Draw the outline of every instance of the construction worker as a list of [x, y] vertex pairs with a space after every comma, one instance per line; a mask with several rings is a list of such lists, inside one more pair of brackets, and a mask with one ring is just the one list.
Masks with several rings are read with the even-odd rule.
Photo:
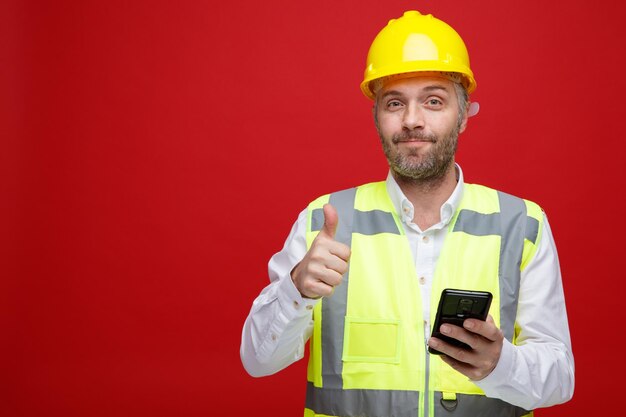
[[[476, 87], [465, 44], [453, 28], [431, 15], [410, 11], [384, 26], [371, 45], [361, 89], [373, 102], [374, 122], [390, 167], [386, 180], [318, 197], [301, 212], [283, 247], [269, 262], [270, 283], [254, 302], [243, 329], [240, 357], [246, 370], [253, 376], [271, 375], [303, 357], [305, 342], [310, 344], [305, 416], [531, 416], [533, 409], [569, 401], [574, 390], [574, 365], [557, 252], [546, 216], [537, 204], [487, 187], [465, 183], [462, 170], [454, 160], [458, 136], [477, 109], [468, 99]], [[460, 348], [430, 334], [442, 290], [446, 288], [488, 291], [494, 295], [487, 320], [466, 319], [461, 326], [441, 325], [440, 332], [469, 346]], [[440, 355], [429, 354], [428, 347], [440, 351]]]

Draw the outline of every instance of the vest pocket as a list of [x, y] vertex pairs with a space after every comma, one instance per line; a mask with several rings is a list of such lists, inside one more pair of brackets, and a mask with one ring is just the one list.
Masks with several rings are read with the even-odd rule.
[[353, 317], [345, 317], [344, 338], [344, 342], [342, 360], [346, 362], [370, 362], [391, 363], [396, 364], [400, 362], [400, 349], [399, 351], [401, 333], [399, 320], [355, 318]]

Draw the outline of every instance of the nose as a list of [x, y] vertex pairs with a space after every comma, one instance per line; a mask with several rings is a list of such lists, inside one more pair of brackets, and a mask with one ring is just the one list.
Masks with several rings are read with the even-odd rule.
[[423, 128], [425, 123], [424, 116], [423, 112], [419, 105], [415, 103], [410, 103], [406, 106], [402, 121], [403, 127], [408, 130], [412, 130], [416, 129]]

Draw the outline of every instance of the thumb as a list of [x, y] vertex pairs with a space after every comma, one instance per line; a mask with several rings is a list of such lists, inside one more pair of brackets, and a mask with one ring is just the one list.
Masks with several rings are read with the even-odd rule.
[[323, 206], [324, 218], [324, 224], [320, 232], [325, 234], [331, 238], [334, 238], [336, 231], [338, 223], [338, 215], [336, 209], [330, 204], [326, 204]]

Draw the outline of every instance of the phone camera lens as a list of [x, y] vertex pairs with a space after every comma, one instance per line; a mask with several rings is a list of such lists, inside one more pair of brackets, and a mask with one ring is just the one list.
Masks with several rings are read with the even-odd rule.
[[470, 299], [461, 299], [459, 302], [457, 312], [457, 316], [460, 317], [464, 317], [468, 316], [471, 312], [474, 301]]

